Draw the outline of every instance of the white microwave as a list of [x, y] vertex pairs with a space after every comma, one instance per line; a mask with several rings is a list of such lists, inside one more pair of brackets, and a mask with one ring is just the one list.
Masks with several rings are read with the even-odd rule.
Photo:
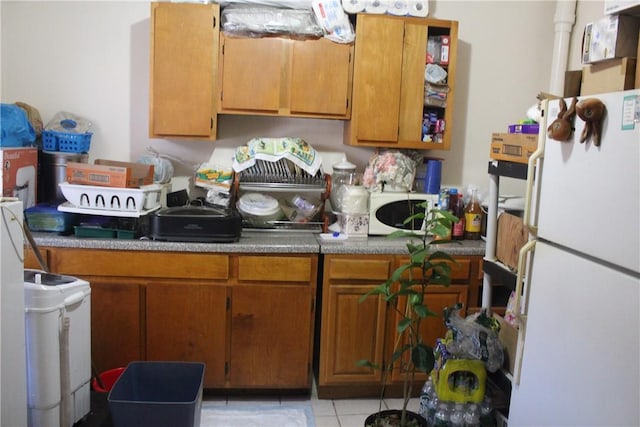
[[425, 210], [425, 214], [437, 206], [439, 198], [439, 194], [410, 193], [402, 192], [371, 192], [369, 202], [369, 235], [387, 235], [397, 230], [413, 230], [417, 232], [424, 232], [425, 226], [424, 221], [416, 219], [410, 223], [404, 224], [405, 219], [418, 212], [418, 205], [426, 201], [428, 202]]

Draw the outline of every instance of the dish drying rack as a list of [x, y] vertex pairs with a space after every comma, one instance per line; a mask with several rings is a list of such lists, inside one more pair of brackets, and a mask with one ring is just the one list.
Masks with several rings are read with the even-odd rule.
[[319, 197], [321, 206], [319, 212], [311, 221], [303, 222], [295, 222], [287, 220], [269, 222], [268, 226], [258, 227], [243, 221], [243, 227], [268, 231], [291, 231], [326, 232], [328, 228], [328, 219], [325, 213], [325, 202], [329, 197], [331, 185], [331, 176], [321, 169], [313, 176], [286, 158], [273, 162], [257, 159], [254, 165], [234, 175], [234, 193], [238, 198], [240, 193], [248, 191], [270, 193], [295, 193], [299, 194], [312, 193]]

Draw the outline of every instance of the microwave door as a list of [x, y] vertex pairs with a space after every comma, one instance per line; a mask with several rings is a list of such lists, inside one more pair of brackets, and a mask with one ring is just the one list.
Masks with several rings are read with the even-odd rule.
[[417, 205], [422, 204], [423, 200], [398, 200], [384, 205], [377, 209], [375, 213], [376, 219], [381, 223], [389, 227], [396, 229], [401, 229], [418, 231], [424, 230], [425, 225], [423, 219], [415, 219], [405, 224], [404, 222], [406, 218], [417, 213], [421, 208]]

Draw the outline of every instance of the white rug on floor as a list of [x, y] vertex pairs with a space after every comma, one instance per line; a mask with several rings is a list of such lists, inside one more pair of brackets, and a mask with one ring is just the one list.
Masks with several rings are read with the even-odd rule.
[[312, 409], [310, 405], [305, 403], [296, 404], [276, 405], [239, 406], [229, 405], [209, 404], [203, 402], [202, 407], [200, 427], [315, 427], [314, 417]]

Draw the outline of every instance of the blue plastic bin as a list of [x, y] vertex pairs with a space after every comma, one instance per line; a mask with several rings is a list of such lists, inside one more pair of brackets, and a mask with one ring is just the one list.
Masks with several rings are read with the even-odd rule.
[[156, 427], [160, 426], [183, 427], [199, 427], [200, 423], [203, 383], [205, 364], [196, 362], [131, 362], [115, 383], [108, 396], [108, 402], [114, 427]]
[[44, 130], [42, 133], [43, 151], [54, 151], [78, 153], [85, 153], [89, 152], [92, 133], [91, 132], [81, 133], [71, 133], [48, 130]]

